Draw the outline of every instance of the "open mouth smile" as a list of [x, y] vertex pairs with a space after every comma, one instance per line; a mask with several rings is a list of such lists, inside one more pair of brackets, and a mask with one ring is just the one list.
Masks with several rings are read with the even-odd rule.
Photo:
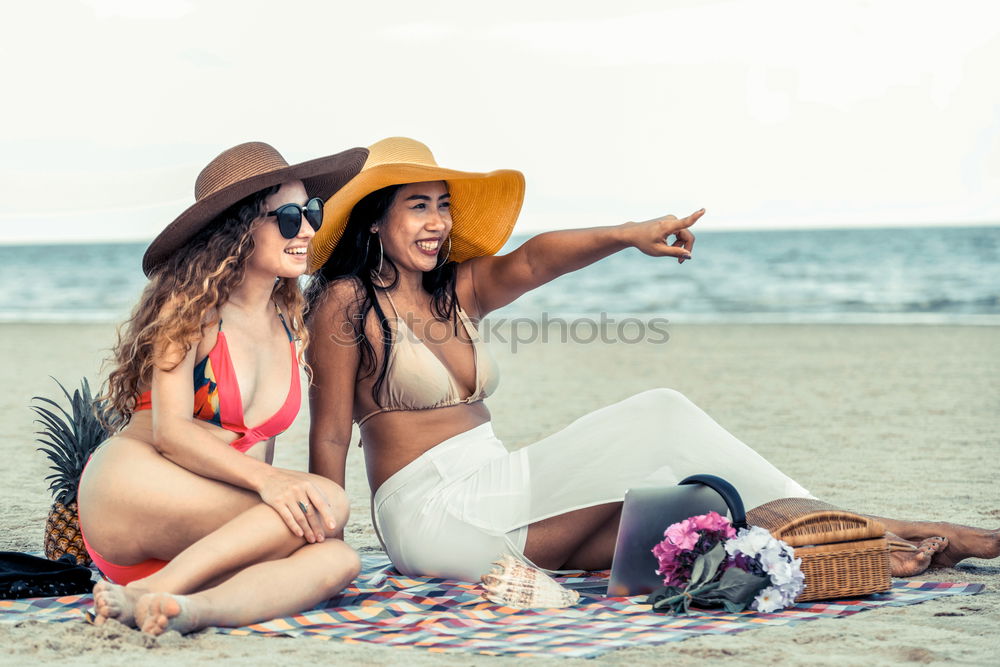
[[425, 240], [417, 240], [415, 243], [422, 253], [429, 255], [436, 255], [441, 244], [440, 239], [429, 239]]

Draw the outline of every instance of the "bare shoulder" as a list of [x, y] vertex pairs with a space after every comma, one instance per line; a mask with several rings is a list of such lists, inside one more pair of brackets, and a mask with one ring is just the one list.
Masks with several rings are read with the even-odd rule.
[[484, 258], [477, 257], [465, 261], [457, 265], [456, 269], [455, 286], [456, 293], [459, 303], [465, 312], [474, 320], [478, 321], [482, 316], [475, 283], [476, 267]]
[[344, 318], [350, 319], [352, 313], [364, 298], [364, 289], [360, 279], [354, 276], [349, 276], [329, 282], [324, 288], [322, 292], [309, 309], [307, 316], [307, 321], [310, 326], [314, 326], [337, 319]]
[[310, 348], [307, 352], [311, 365], [316, 366], [315, 360], [319, 357], [331, 358], [334, 354], [340, 358], [345, 354], [351, 355], [356, 354], [359, 335], [357, 324], [360, 320], [364, 298], [364, 288], [360, 280], [355, 277], [347, 277], [330, 282], [324, 286], [321, 294], [313, 300], [306, 317], [306, 323], [311, 335]]
[[173, 294], [166, 299], [160, 307], [158, 316], [159, 330], [153, 340], [153, 356], [154, 364], [158, 369], [170, 371], [179, 366], [195, 349], [204, 356], [215, 342], [219, 317], [218, 308], [212, 308], [200, 315], [200, 321], [195, 323], [196, 314], [184, 311], [190, 302], [183, 295]]

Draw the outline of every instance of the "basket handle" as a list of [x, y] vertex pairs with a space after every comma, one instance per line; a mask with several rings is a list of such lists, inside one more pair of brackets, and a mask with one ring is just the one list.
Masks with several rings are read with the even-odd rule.
[[[882, 524], [859, 515], [839, 510], [831, 510], [820, 512], [815, 512], [791, 519], [781, 529], [782, 539], [788, 539], [798, 530], [809, 525], [825, 521], [832, 523], [838, 522], [852, 526], [844, 528], [828, 528], [823, 532], [828, 535], [827, 539], [834, 541], [849, 541], [859, 539], [867, 539], [884, 535], [885, 530]], [[867, 532], [873, 527], [877, 529], [873, 532]], [[882, 528], [882, 533], [878, 533], [877, 528]]]
[[679, 482], [679, 485], [702, 484], [716, 491], [724, 500], [731, 514], [733, 527], [738, 530], [747, 527], [745, 511], [741, 496], [734, 486], [723, 478], [709, 474], [695, 474], [687, 477]]

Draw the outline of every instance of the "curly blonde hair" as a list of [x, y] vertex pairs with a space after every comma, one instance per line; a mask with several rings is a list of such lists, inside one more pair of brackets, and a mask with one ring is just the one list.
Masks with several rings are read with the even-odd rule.
[[[142, 390], [150, 386], [154, 368], [169, 371], [176, 367], [194, 344], [202, 338], [202, 328], [219, 321], [218, 311], [245, 277], [246, 262], [254, 250], [253, 232], [262, 223], [265, 199], [278, 190], [280, 186], [272, 186], [239, 201], [221, 214], [155, 270], [130, 318], [119, 327], [116, 343], [107, 362], [112, 366], [101, 397], [106, 403], [101, 417], [105, 424], [127, 425], [134, 413], [137, 400]], [[308, 336], [303, 317], [305, 303], [297, 278], [278, 278], [275, 283], [272, 298], [284, 315], [288, 327], [301, 342], [298, 359], [301, 365]]]

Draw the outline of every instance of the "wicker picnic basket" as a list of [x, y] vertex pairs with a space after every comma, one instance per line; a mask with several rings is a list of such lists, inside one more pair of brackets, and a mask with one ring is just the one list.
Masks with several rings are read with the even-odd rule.
[[842, 510], [818, 500], [802, 498], [787, 498], [769, 502], [747, 512], [746, 519], [749, 524], [763, 527], [793, 548], [795, 557], [801, 557], [806, 588], [796, 601], [804, 601], [850, 597], [885, 591], [891, 587], [889, 548], [885, 527], [878, 521]]

